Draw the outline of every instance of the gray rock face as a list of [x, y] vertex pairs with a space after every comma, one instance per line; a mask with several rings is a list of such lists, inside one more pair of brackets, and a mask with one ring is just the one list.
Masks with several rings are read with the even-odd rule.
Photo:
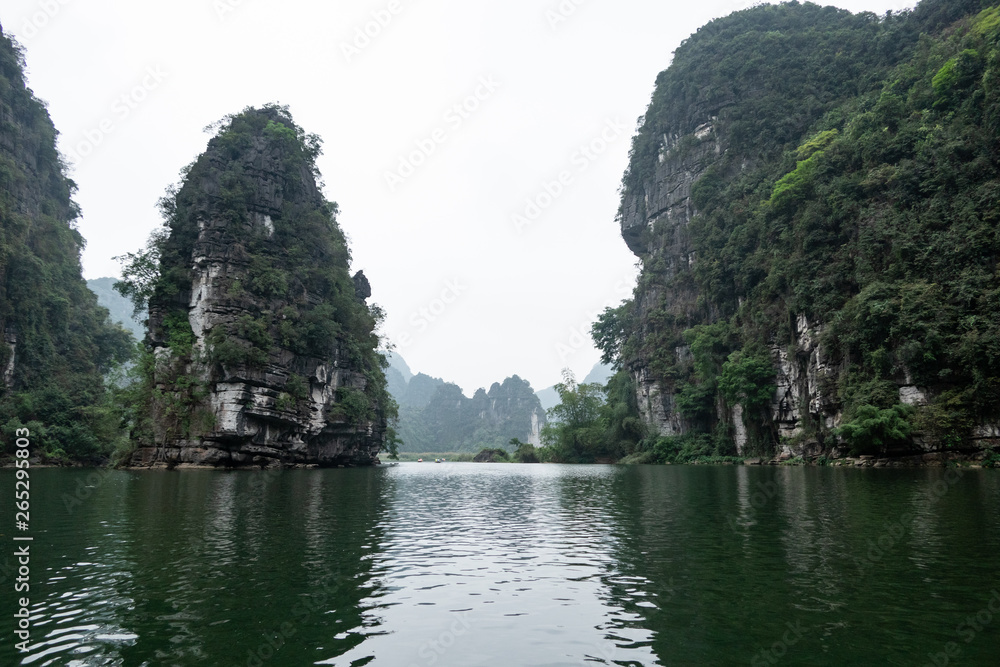
[[372, 291], [370, 283], [362, 271], [358, 271], [355, 275], [353, 279], [356, 297], [361, 301], [365, 301], [372, 296]]
[[9, 358], [3, 372], [3, 386], [8, 389], [13, 388], [14, 382], [14, 378], [16, 367], [17, 345], [17, 334], [12, 330], [7, 330], [4, 335], [4, 341], [9, 350]]
[[[626, 193], [623, 202], [621, 220], [622, 235], [631, 250], [640, 256], [663, 250], [668, 246], [680, 251], [673, 258], [682, 265], [690, 265], [694, 260], [686, 227], [695, 213], [691, 200], [691, 188], [711, 164], [722, 154], [723, 145], [714, 130], [714, 118], [707, 118], [706, 122], [694, 128], [692, 132], [682, 137], [675, 134], [670, 136], [664, 135], [653, 179], [647, 182], [640, 192]], [[652, 234], [653, 228], [659, 225], [668, 230], [666, 234]]]
[[[637, 188], [624, 191], [620, 220], [622, 235], [629, 247], [643, 262], [646, 279], [635, 295], [635, 312], [643, 348], [657, 333], [653, 313], [661, 317], [664, 312], [688, 326], [705, 322], [706, 316], [692, 273], [697, 261], [688, 225], [697, 213], [690, 196], [697, 182], [726, 150], [724, 132], [717, 131], [716, 118], [705, 117], [700, 124], [691, 125], [685, 134], [664, 135], [653, 178]], [[824, 325], [798, 315], [791, 345], [771, 347], [776, 389], [769, 411], [775, 434], [783, 441], [791, 440], [798, 444], [778, 444], [777, 457], [814, 456], [830, 452], [834, 444], [800, 439], [810, 425], [828, 432], [840, 426], [844, 416], [835, 391], [840, 362], [830, 359], [820, 342]], [[636, 385], [639, 409], [644, 421], [663, 437], [687, 434], [692, 427], [677, 409], [677, 386], [670, 378], [657, 378], [647, 357], [627, 360]], [[738, 453], [742, 454], [749, 439], [741, 405], [725, 410], [718, 406], [718, 421], [730, 424]], [[926, 405], [932, 398], [929, 389], [916, 386], [907, 378], [900, 381], [900, 402], [916, 406]], [[1000, 438], [1000, 426], [989, 424], [975, 427], [972, 443], [992, 447]], [[690, 357], [690, 348], [681, 344], [672, 349], [676, 363]], [[925, 441], [919, 433], [913, 437], [917, 450], [932, 451], [937, 445]]]
[[[378, 405], [372, 415], [359, 416], [344, 401], [345, 396], [364, 396], [375, 370], [362, 368], [350, 348], [365, 344], [340, 333], [324, 355], [305, 354], [287, 339], [303, 330], [306, 324], [288, 319], [311, 308], [329, 307], [327, 298], [288, 281], [284, 293], [248, 289], [261, 280], [249, 239], [276, 255], [281, 249], [276, 230], [298, 224], [289, 211], [312, 216], [323, 204], [313, 176], [304, 167], [292, 176], [302, 185], [293, 189], [288, 185], [287, 150], [265, 136], [257, 136], [232, 166], [212, 143], [202, 160], [220, 168], [196, 172], [200, 179], [189, 178], [180, 194], [198, 201], [190, 215], [197, 221], [196, 237], [190, 242], [189, 270], [179, 295], [160, 290], [150, 302], [148, 339], [157, 361], [153, 372], [154, 398], [152, 402], [153, 442], [136, 452], [134, 465], [158, 463], [226, 466], [311, 465], [364, 465], [374, 463], [384, 440], [385, 420]], [[236, 215], [218, 203], [227, 185], [214, 175], [220, 173], [242, 173], [252, 186], [245, 215]], [[351, 280], [342, 267], [354, 304], [365, 312], [363, 300], [371, 296], [371, 287], [361, 272]], [[194, 337], [188, 353], [183, 353], [171, 339], [180, 312]], [[219, 356], [215, 347], [228, 343], [257, 354], [253, 361]], [[248, 333], [244, 330], [255, 322], [264, 322], [264, 333]], [[183, 226], [178, 222], [171, 233], [180, 237]], [[270, 342], [262, 347], [261, 335]]]
[[[724, 151], [724, 145], [714, 129], [715, 117], [706, 117], [688, 127], [688, 133], [663, 135], [653, 178], [637, 189], [624, 192], [620, 220], [622, 235], [631, 250], [643, 261], [645, 274], [656, 277], [636, 293], [636, 313], [642, 339], [652, 335], [651, 311], [668, 312], [680, 321], [694, 321], [698, 308], [698, 294], [693, 280], [684, 280], [694, 269], [696, 256], [688, 227], [696, 212], [691, 200], [692, 187]], [[645, 360], [634, 361], [630, 369], [636, 384], [639, 409], [645, 421], [663, 435], [681, 435], [690, 431], [690, 426], [676, 409], [674, 382], [655, 378]], [[674, 350], [677, 361], [691, 354], [686, 346], [680, 345]]]

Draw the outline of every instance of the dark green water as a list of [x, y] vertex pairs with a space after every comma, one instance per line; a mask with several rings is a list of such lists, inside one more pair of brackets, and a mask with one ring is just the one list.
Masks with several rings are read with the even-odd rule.
[[[373, 470], [292, 471], [275, 473], [32, 471], [31, 651], [15, 652], [13, 577], [0, 573], [0, 665], [377, 665], [381, 666], [728, 665], [1000, 665], [1000, 612], [1000, 556], [1000, 474], [994, 471], [908, 471], [805, 468], [536, 466], [425, 463]], [[0, 471], [0, 567], [14, 563], [13, 470]]]

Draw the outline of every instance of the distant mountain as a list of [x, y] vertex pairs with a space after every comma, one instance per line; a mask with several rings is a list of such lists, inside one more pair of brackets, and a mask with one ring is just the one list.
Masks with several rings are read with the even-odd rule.
[[[611, 366], [597, 363], [583, 381], [582, 384], [596, 383], [604, 386], [615, 373]], [[560, 403], [560, 398], [554, 386], [538, 391], [536, 394], [543, 408], [546, 412]]]
[[107, 277], [88, 280], [87, 285], [97, 296], [99, 304], [109, 310], [112, 321], [119, 323], [141, 341], [145, 335], [145, 311], [136, 317], [132, 317], [133, 307], [131, 301], [124, 297], [113, 289], [114, 284], [118, 281], [114, 278]]
[[585, 378], [582, 383], [587, 384], [595, 383], [597, 384], [606, 385], [608, 381], [615, 373], [614, 369], [608, 365], [598, 363]]
[[541, 429], [545, 422], [545, 412], [529, 383], [515, 375], [500, 383], [494, 383], [489, 390], [479, 389], [472, 398], [466, 397], [459, 386], [421, 373], [405, 378], [409, 368], [401, 357], [394, 354], [389, 358], [390, 366], [386, 374], [390, 392], [399, 404], [399, 434], [404, 443], [400, 451], [421, 452], [449, 452], [478, 451], [484, 448], [507, 448], [512, 437], [539, 445]]
[[545, 389], [539, 390], [536, 394], [543, 408], [546, 412], [560, 403], [559, 395], [554, 385]]
[[412, 379], [414, 375], [407, 363], [400, 355], [399, 355], [391, 351], [385, 354], [389, 362], [390, 368], [395, 368], [400, 374], [404, 382], [408, 382]]

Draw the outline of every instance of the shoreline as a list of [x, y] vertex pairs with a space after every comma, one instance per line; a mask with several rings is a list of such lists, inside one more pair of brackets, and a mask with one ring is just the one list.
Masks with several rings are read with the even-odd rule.
[[[585, 464], [547, 464], [551, 465], [682, 466], [819, 467], [910, 469], [959, 467], [969, 469], [1000, 469], [1000, 462], [989, 461], [986, 453], [939, 452], [896, 457], [881, 457], [870, 455], [837, 458], [817, 457], [808, 460], [800, 457], [789, 458], [741, 457], [706, 457], [689, 461], [656, 463], [639, 460], [628, 461], [628, 457], [616, 462]], [[314, 464], [228, 467], [183, 463], [175, 465], [161, 464], [146, 466], [117, 466], [94, 463], [51, 463], [31, 462], [31, 469], [51, 469], [56, 468], [92, 470], [155, 471], [188, 471], [193, 470], [231, 472], [263, 472], [293, 470], [325, 470], [393, 467], [402, 463], [416, 463], [416, 461], [386, 461], [367, 466], [334, 466], [326, 467]], [[0, 462], [0, 469], [15, 469], [14, 458]], [[470, 461], [446, 461], [450, 463], [474, 463]], [[522, 465], [547, 465], [545, 462]], [[430, 466], [435, 463], [426, 461]]]

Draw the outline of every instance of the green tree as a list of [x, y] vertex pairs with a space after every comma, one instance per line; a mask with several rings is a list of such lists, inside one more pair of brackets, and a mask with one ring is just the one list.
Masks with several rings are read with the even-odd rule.
[[509, 442], [510, 447], [514, 449], [512, 457], [513, 461], [519, 463], [539, 463], [540, 461], [535, 446], [529, 443], [525, 443], [516, 438], [512, 438]]
[[606, 400], [601, 412], [601, 418], [606, 427], [604, 448], [606, 453], [616, 459], [635, 452], [647, 434], [647, 428], [639, 412], [635, 382], [627, 371], [619, 371], [609, 379], [605, 388]]
[[853, 454], [880, 453], [884, 454], [890, 446], [906, 444], [912, 432], [911, 419], [915, 411], [912, 406], [898, 404], [886, 409], [865, 405], [858, 407], [847, 421], [836, 432], [851, 449]]
[[633, 336], [633, 331], [636, 325], [634, 318], [634, 303], [628, 300], [616, 308], [607, 308], [592, 326], [591, 335], [597, 348], [602, 352], [601, 363], [620, 369], [625, 359], [629, 358], [632, 352], [629, 348], [629, 344]]
[[590, 463], [609, 455], [605, 436], [607, 424], [603, 414], [604, 402], [604, 389], [598, 384], [578, 384], [572, 372], [567, 369], [563, 371], [563, 382], [556, 385], [556, 390], [560, 397], [560, 403], [548, 411], [550, 423], [542, 430], [542, 441], [551, 451], [553, 461], [569, 463]]
[[738, 351], [731, 354], [722, 367], [718, 382], [721, 393], [730, 404], [739, 404], [748, 409], [758, 409], [767, 405], [773, 399], [775, 388], [775, 371], [772, 361], [762, 352], [752, 353]]

